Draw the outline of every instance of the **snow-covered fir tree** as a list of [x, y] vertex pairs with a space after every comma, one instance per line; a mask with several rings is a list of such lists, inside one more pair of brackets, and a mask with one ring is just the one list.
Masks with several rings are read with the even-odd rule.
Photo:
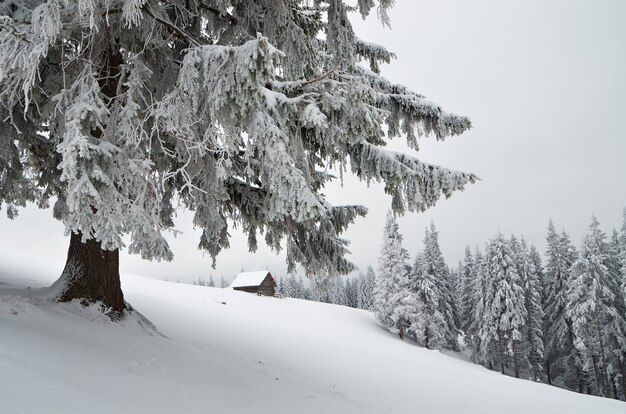
[[475, 284], [473, 279], [473, 275], [475, 263], [469, 246], [466, 245], [464, 258], [459, 267], [460, 273], [459, 306], [459, 313], [461, 316], [461, 322], [459, 328], [465, 333], [465, 343], [469, 344], [471, 340], [470, 337], [470, 327], [475, 324], [474, 318], [474, 314], [478, 297], [475, 291]]
[[559, 236], [551, 219], [548, 226], [544, 290], [545, 310], [545, 317], [544, 332], [546, 336], [546, 372], [549, 383], [561, 384], [582, 392], [581, 362], [577, 351], [574, 346], [571, 320], [566, 313], [566, 308], [568, 300], [568, 292], [571, 284], [570, 279], [570, 269], [576, 258], [576, 252], [565, 230]]
[[520, 375], [519, 373], [523, 372], [528, 368], [529, 377], [532, 377], [529, 360], [530, 350], [530, 345], [528, 342], [528, 310], [526, 304], [526, 293], [524, 287], [524, 280], [522, 271], [523, 261], [525, 266], [531, 266], [526, 253], [526, 261], [523, 257], [524, 254], [521, 242], [515, 235], [512, 235], [509, 241], [510, 253], [513, 260], [517, 268], [517, 272], [519, 276], [519, 281], [524, 297], [524, 325], [519, 328], [522, 337], [516, 347], [516, 352], [512, 355], [514, 368], [516, 377]]
[[460, 350], [458, 341], [461, 330], [461, 318], [459, 309], [460, 307], [460, 298], [461, 278], [460, 271], [461, 267], [459, 262], [458, 269], [450, 266], [446, 266], [447, 283], [451, 296], [451, 304], [453, 321], [456, 334], [453, 342], [455, 345], [455, 350]]
[[[593, 215], [592, 222], [586, 235], [578, 258], [571, 268], [572, 282], [568, 295], [567, 314], [571, 320], [575, 339], [574, 344], [582, 359], [586, 387], [592, 393], [609, 397], [618, 397], [624, 394], [626, 385], [623, 380], [624, 376], [624, 357], [626, 353], [626, 326], [625, 315], [618, 310], [623, 302], [623, 296], [617, 279], [610, 271], [609, 249], [605, 234], [601, 231], [598, 220]], [[619, 384], [619, 390], [615, 386]]]
[[407, 327], [415, 320], [418, 313], [416, 309], [417, 302], [415, 296], [409, 289], [409, 267], [407, 263], [409, 255], [402, 245], [402, 237], [399, 231], [397, 222], [391, 210], [387, 215], [379, 261], [374, 292], [374, 302], [373, 306], [376, 317], [387, 329], [403, 338]]
[[307, 288], [304, 283], [302, 275], [300, 275], [297, 281], [298, 290], [300, 299], [305, 299], [310, 300], [310, 289]]
[[209, 280], [209, 281], [206, 286], [211, 287], [215, 287], [215, 285], [212, 275], [210, 275]]
[[472, 282], [472, 290], [475, 298], [473, 303], [474, 307], [468, 325], [468, 331], [466, 335], [466, 343], [472, 351], [472, 359], [476, 362], [486, 363], [482, 349], [482, 342], [479, 334], [480, 330], [484, 323], [483, 317], [487, 308], [488, 278], [486, 259], [479, 248], [475, 247], [473, 258], [474, 262], [470, 275]]
[[290, 273], [284, 283], [284, 292], [283, 292], [285, 296], [300, 299], [307, 298], [304, 291], [304, 287], [300, 281], [296, 277], [294, 273]]
[[410, 147], [417, 150], [419, 136], [433, 135], [439, 140], [465, 132], [471, 125], [468, 118], [449, 113], [417, 94], [380, 76], [381, 66], [395, 56], [383, 47], [359, 39], [352, 29], [349, 12], [355, 10], [365, 18], [375, 6], [383, 23], [389, 25], [388, 11], [393, 1], [359, 1], [355, 7], [342, 1], [252, 0], [239, 1], [177, 0], [40, 1], [12, 0], [0, 2], [0, 203], [13, 218], [19, 206], [31, 201], [43, 207], [55, 199], [54, 216], [62, 221], [71, 240], [67, 264], [57, 286], [59, 301], [80, 297], [101, 302], [117, 313], [126, 309], [119, 281], [119, 249], [124, 248], [147, 259], [172, 259], [172, 253], [163, 233], [174, 228], [173, 215], [179, 204], [194, 212], [193, 224], [201, 230], [199, 246], [214, 258], [229, 245], [229, 226], [235, 222], [247, 235], [249, 248], [255, 251], [259, 233], [273, 250], [285, 248], [289, 270], [300, 264], [308, 275], [320, 279], [353, 271], [355, 267], [346, 258], [347, 242], [339, 236], [354, 219], [367, 213], [363, 206], [331, 206], [320, 191], [333, 177], [328, 168], [350, 171], [364, 181], [383, 180], [395, 213], [424, 210], [474, 180], [474, 176], [423, 162], [412, 156], [383, 149], [387, 139], [404, 135]]
[[[541, 255], [538, 250], [534, 245], [530, 245], [529, 253], [530, 259], [535, 267], [538, 277], [538, 284], [541, 302], [541, 306], [544, 311], [544, 318], [545, 316], [545, 305], [546, 301], [545, 296], [546, 291], [545, 282], [545, 277], [543, 265], [543, 261]], [[542, 329], [543, 332], [543, 326]]]
[[280, 297], [286, 296], [285, 295], [285, 284], [283, 276], [280, 276], [278, 280], [277, 286], [276, 289], [276, 295]]
[[419, 311], [412, 322], [411, 331], [415, 333], [417, 340], [427, 348], [432, 349], [444, 349], [446, 342], [446, 320], [439, 307], [440, 301], [437, 282], [434, 278], [432, 272], [429, 272], [423, 252], [417, 254], [411, 273], [409, 285], [412, 292], [414, 292], [417, 298]]
[[375, 284], [375, 280], [376, 276], [372, 267], [368, 265], [365, 275], [361, 275], [357, 280], [358, 281], [357, 294], [357, 307], [361, 309], [368, 310], [373, 310], [373, 296]]
[[[544, 351], [545, 351], [543, 330], [544, 320], [544, 312], [542, 304], [541, 283], [541, 271], [536, 266], [526, 242], [522, 237], [520, 244], [520, 249], [517, 256], [518, 266], [518, 270], [520, 275], [525, 297], [526, 317], [526, 329], [525, 329], [527, 353], [527, 361], [529, 368], [529, 378], [535, 381], [540, 380], [543, 374], [544, 358]], [[537, 251], [532, 247], [535, 252]]]
[[219, 287], [221, 288], [225, 288], [229, 286], [229, 283], [225, 280], [223, 276], [220, 277], [220, 282]]
[[346, 285], [342, 277], [336, 277], [331, 279], [327, 282], [328, 284], [329, 303], [346, 306], [348, 305], [348, 299], [346, 289]]
[[[622, 226], [619, 233], [618, 238], [618, 249], [620, 268], [620, 273], [622, 277], [622, 291], [624, 295], [624, 298], [626, 298], [626, 208], [623, 209], [622, 216]], [[624, 304], [626, 307], [626, 302]]]
[[438, 243], [438, 233], [432, 222], [430, 229], [426, 229], [424, 240], [424, 250], [417, 255], [410, 277], [411, 290], [417, 294], [420, 312], [418, 318], [414, 321], [412, 330], [416, 333], [417, 338], [428, 348], [439, 349], [443, 348], [454, 349], [458, 348], [457, 338], [458, 332], [455, 315], [455, 303], [445, 262]]
[[506, 367], [512, 365], [515, 376], [519, 377], [521, 368], [518, 363], [523, 359], [524, 343], [523, 330], [525, 329], [526, 313], [523, 290], [520, 278], [510, 245], [503, 235], [499, 235], [489, 243], [485, 258], [488, 278], [485, 293], [485, 305], [483, 311], [479, 333], [482, 359], [490, 365], [498, 368], [503, 374]]
[[357, 278], [351, 278], [346, 280], [345, 286], [346, 300], [346, 306], [357, 308], [358, 306], [358, 292], [357, 294], [359, 279]]

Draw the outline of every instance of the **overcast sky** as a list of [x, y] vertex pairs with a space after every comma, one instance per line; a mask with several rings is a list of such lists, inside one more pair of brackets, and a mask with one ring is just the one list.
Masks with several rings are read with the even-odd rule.
[[[402, 83], [444, 107], [447, 111], [470, 116], [473, 130], [443, 143], [425, 139], [417, 155], [422, 160], [477, 174], [483, 179], [425, 213], [407, 214], [399, 220], [406, 247], [413, 256], [420, 248], [425, 226], [434, 221], [440, 233], [440, 242], [445, 258], [454, 266], [462, 256], [465, 245], [481, 245], [498, 232], [521, 235], [544, 252], [547, 221], [552, 217], [558, 229], [565, 228], [578, 246], [594, 212], [606, 232], [619, 227], [626, 200], [626, 142], [624, 130], [626, 115], [626, 1], [512, 0], [400, 1], [392, 11], [392, 30], [383, 28], [373, 15], [366, 23], [355, 17], [353, 23], [360, 38], [383, 45], [397, 54], [397, 60], [383, 67], [383, 75], [394, 82]], [[210, 268], [210, 259], [196, 249], [200, 233], [192, 228], [190, 215], [180, 214], [177, 223], [183, 234], [171, 242], [176, 259], [170, 263], [152, 263], [122, 254], [121, 271], [164, 279], [187, 281], [209, 276], [231, 278], [240, 270], [268, 269], [279, 275], [285, 272], [284, 256], [276, 256], [262, 246], [256, 254], [247, 253], [245, 238], [232, 230], [231, 249], [220, 254], [215, 271]], [[343, 188], [335, 186], [325, 191], [332, 203], [362, 204], [371, 209], [367, 218], [361, 219], [344, 234], [351, 242], [352, 259], [359, 267], [376, 266], [385, 215], [391, 203], [380, 185], [367, 186], [348, 177]], [[69, 240], [63, 236], [63, 226], [52, 218], [51, 212], [28, 207], [13, 222], [0, 215], [0, 248], [48, 257], [61, 272]], [[406, 150], [404, 143], [397, 139], [390, 148]]]

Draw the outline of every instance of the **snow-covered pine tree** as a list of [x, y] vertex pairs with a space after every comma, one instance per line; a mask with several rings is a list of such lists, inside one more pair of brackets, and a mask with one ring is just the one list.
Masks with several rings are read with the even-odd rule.
[[500, 234], [489, 243], [486, 255], [487, 272], [489, 278], [486, 291], [485, 306], [480, 332], [481, 352], [485, 353], [492, 366], [498, 367], [503, 374], [506, 366], [512, 361], [515, 376], [519, 378], [520, 370], [519, 361], [523, 359], [520, 355], [523, 351], [524, 338], [522, 333], [525, 328], [526, 312], [523, 289], [513, 254], [509, 242]]
[[472, 278], [473, 267], [475, 266], [473, 257], [469, 246], [466, 244], [465, 251], [465, 255], [463, 260], [459, 266], [460, 283], [459, 294], [459, 306], [460, 324], [459, 328], [463, 331], [465, 344], [469, 345], [471, 341], [470, 327], [476, 323], [473, 319], [475, 310], [476, 296], [474, 290], [474, 282]]
[[[626, 300], [626, 207], [623, 210], [623, 220], [621, 228], [619, 233], [618, 240], [619, 247], [618, 252], [620, 260], [620, 271], [622, 280], [621, 284], [623, 293]], [[626, 303], [625, 301], [625, 307]]]
[[363, 275], [358, 279], [359, 283], [357, 292], [358, 308], [366, 310], [373, 310], [373, 295], [375, 284], [375, 280], [376, 276], [372, 267], [368, 265], [365, 275]]
[[208, 287], [215, 287], [215, 285], [212, 275], [210, 275], [209, 282], [207, 284]]
[[226, 280], [225, 280], [223, 276], [221, 276], [220, 279], [220, 286], [218, 287], [223, 288], [225, 288], [229, 286], [229, 285]]
[[[532, 262], [535, 267], [538, 276], [539, 290], [540, 290], [541, 306], [544, 311], [544, 319], [545, 317], [545, 302], [546, 304], [545, 295], [546, 291], [545, 282], [545, 277], [541, 255], [537, 249], [534, 245], [530, 245], [529, 255]], [[543, 332], [543, 326], [542, 329]]]
[[456, 269], [450, 266], [446, 266], [447, 284], [449, 288], [451, 296], [451, 304], [454, 327], [456, 332], [456, 336], [453, 342], [455, 345], [454, 349], [458, 351], [460, 350], [458, 341], [461, 333], [461, 320], [459, 311], [460, 303], [460, 289], [461, 285], [460, 280], [460, 267], [461, 263], [459, 260], [459, 265]]
[[544, 357], [544, 336], [543, 332], [544, 316], [544, 312], [542, 304], [541, 283], [541, 273], [535, 265], [526, 241], [522, 238], [520, 244], [520, 249], [517, 256], [519, 271], [525, 296], [525, 304], [527, 317], [525, 335], [526, 333], [527, 358], [529, 369], [529, 375], [530, 379], [537, 381], [541, 379], [543, 373]]
[[420, 304], [420, 313], [413, 329], [417, 337], [427, 348], [436, 349], [458, 349], [458, 330], [455, 315], [455, 303], [452, 293], [446, 265], [438, 243], [438, 233], [432, 222], [430, 228], [425, 230], [424, 245], [424, 250], [417, 255], [410, 279], [411, 290], [416, 293]]
[[329, 288], [328, 290], [329, 296], [329, 302], [334, 304], [346, 306], [348, 302], [346, 288], [346, 284], [342, 277], [336, 277], [328, 280], [328, 284]]
[[283, 276], [280, 276], [277, 285], [276, 293], [279, 297], [283, 297], [286, 296], [285, 293], [285, 284]]
[[620, 394], [624, 386], [622, 379], [624, 365], [623, 360], [626, 350], [626, 324], [623, 316], [617, 308], [619, 302], [623, 302], [623, 297], [619, 293], [621, 289], [615, 277], [610, 270], [609, 248], [605, 239], [605, 235], [600, 229], [598, 220], [593, 215], [592, 222], [586, 235], [578, 258], [571, 268], [572, 282], [568, 295], [567, 314], [571, 319], [575, 339], [574, 343], [582, 358], [587, 388], [594, 394], [611, 397], [615, 397], [615, 384], [620, 384]]
[[472, 283], [472, 290], [474, 297], [473, 303], [474, 307], [471, 317], [471, 322], [468, 326], [468, 331], [466, 335], [466, 344], [471, 347], [472, 355], [472, 360], [484, 364], [489, 364], [488, 351], [482, 345], [479, 333], [485, 324], [484, 316], [487, 308], [487, 298], [491, 292], [489, 282], [486, 259], [479, 248], [475, 247], [473, 258], [473, 266], [471, 270], [470, 276]]
[[409, 267], [407, 263], [409, 257], [408, 252], [402, 247], [402, 239], [394, 214], [390, 210], [387, 215], [378, 267], [373, 300], [374, 311], [378, 320], [391, 332], [399, 335], [402, 340], [408, 326], [415, 320], [417, 303], [415, 295], [409, 289]]
[[[199, 247], [214, 257], [229, 245], [228, 224], [236, 221], [247, 235], [250, 250], [256, 250], [259, 232], [274, 251], [285, 245], [289, 270], [301, 263], [307, 274], [319, 278], [351, 272], [355, 267], [345, 258], [347, 242], [339, 236], [354, 219], [367, 213], [363, 206], [331, 206], [320, 191], [331, 178], [328, 168], [351, 171], [364, 181], [384, 180], [394, 212], [422, 211], [476, 179], [474, 175], [456, 172], [420, 161], [416, 157], [383, 149], [387, 138], [405, 135], [410, 146], [417, 150], [417, 137], [433, 134], [439, 140], [465, 132], [471, 125], [468, 118], [451, 114], [403, 86], [394, 84], [380, 76], [380, 62], [389, 62], [394, 55], [382, 47], [361, 40], [354, 34], [348, 13], [352, 8], [340, 0], [305, 1], [281, 0], [210, 1], [206, 0], [110, 0], [106, 1], [10, 0], [0, 3], [0, 205], [6, 204], [9, 217], [16, 216], [16, 207], [32, 201], [43, 207], [54, 197], [54, 216], [63, 221], [71, 238], [67, 264], [58, 285], [60, 301], [81, 297], [102, 303], [117, 313], [126, 308], [119, 282], [119, 249], [124, 247], [123, 235], [129, 235], [128, 251], [149, 259], [172, 259], [172, 253], [162, 232], [172, 229], [176, 204], [194, 211], [194, 225], [202, 230]], [[388, 11], [394, 2], [380, 0], [377, 13], [388, 26]], [[364, 18], [376, 6], [374, 1], [359, 1], [356, 8]], [[361, 60], [369, 61], [369, 69], [360, 65]]]
[[298, 298], [303, 299], [310, 300], [310, 289], [307, 288], [304, 283], [303, 278], [301, 274], [297, 280], [297, 285], [299, 294]]
[[425, 257], [423, 252], [419, 252], [417, 255], [409, 277], [409, 286], [411, 291], [417, 298], [418, 303], [416, 317], [412, 319], [411, 330], [415, 335], [418, 342], [422, 344], [428, 349], [441, 349], [445, 348], [446, 342], [446, 320], [439, 307], [439, 297], [438, 286], [431, 273], [428, 270]]
[[285, 288], [284, 286], [285, 292], [285, 296], [295, 298], [300, 298], [301, 294], [299, 286], [294, 274], [290, 273], [285, 282]]
[[439, 243], [438, 234], [434, 222], [431, 222], [429, 234], [430, 238], [429, 248], [425, 249], [426, 257], [433, 259], [431, 270], [436, 273], [439, 269], [443, 269], [443, 277], [439, 280], [441, 293], [439, 306], [446, 322], [446, 348], [458, 351], [458, 334], [459, 336], [457, 302], [455, 297], [456, 285], [455, 280], [449, 271], [449, 267], [446, 264], [441, 251]]
[[346, 306], [354, 308], [358, 308], [358, 297], [357, 299], [358, 293], [357, 293], [359, 282], [359, 278], [350, 278], [346, 280], [345, 288], [346, 296]]
[[571, 319], [567, 316], [566, 309], [570, 284], [570, 269], [576, 258], [577, 253], [564, 229], [560, 235], [556, 231], [551, 219], [548, 225], [546, 259], [544, 279], [545, 320], [544, 329], [546, 340], [546, 372], [548, 383], [554, 383], [583, 392], [583, 388], [580, 356], [574, 346]]
[[355, 286], [357, 309], [364, 309], [365, 282], [365, 275], [360, 271], [358, 276], [355, 280]]
[[626, 299], [623, 288], [623, 279], [621, 271], [621, 250], [619, 233], [614, 229], [610, 240], [608, 244], [608, 254], [607, 267], [614, 281], [615, 291], [615, 297], [614, 304], [616, 313], [621, 321], [623, 335], [611, 337], [607, 346], [613, 351], [609, 358], [610, 360], [608, 369], [611, 374], [614, 389], [613, 396], [617, 399], [626, 400]]
[[[528, 342], [528, 329], [527, 331], [528, 314], [526, 306], [526, 297], [524, 287], [524, 280], [522, 274], [522, 247], [520, 242], [515, 235], [512, 235], [509, 241], [510, 253], [513, 260], [517, 268], [517, 272], [519, 276], [519, 282], [524, 294], [524, 325], [519, 330], [521, 334], [521, 339], [515, 349], [516, 352], [512, 355], [516, 378], [519, 372], [527, 370], [530, 378], [531, 374], [529, 359], [530, 345]], [[529, 265], [526, 261], [525, 265]]]

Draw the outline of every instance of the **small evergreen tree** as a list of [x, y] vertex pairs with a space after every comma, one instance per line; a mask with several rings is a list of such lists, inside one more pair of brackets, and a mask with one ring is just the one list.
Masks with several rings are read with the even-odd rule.
[[377, 318], [391, 333], [398, 334], [402, 340], [407, 327], [415, 316], [414, 308], [415, 304], [415, 298], [409, 290], [409, 269], [407, 262], [409, 255], [402, 245], [402, 237], [399, 232], [398, 225], [391, 210], [387, 215], [383, 236], [383, 243], [379, 259], [379, 266], [376, 275], [376, 283], [374, 293], [374, 310]]

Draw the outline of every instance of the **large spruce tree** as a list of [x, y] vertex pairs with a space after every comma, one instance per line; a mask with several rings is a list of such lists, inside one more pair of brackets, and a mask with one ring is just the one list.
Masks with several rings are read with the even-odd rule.
[[578, 258], [571, 268], [572, 282], [568, 295], [567, 316], [571, 319], [575, 339], [574, 343], [582, 358], [585, 377], [585, 385], [590, 392], [599, 395], [618, 398], [626, 389], [623, 379], [624, 373], [624, 357], [626, 353], [626, 321], [623, 312], [623, 297], [618, 279], [611, 271], [611, 257], [605, 234], [600, 230], [598, 220], [593, 215], [592, 222], [586, 235]]
[[442, 349], [458, 349], [458, 329], [455, 314], [456, 314], [455, 303], [448, 275], [448, 270], [439, 246], [438, 235], [435, 226], [432, 222], [430, 228], [425, 230], [424, 243], [424, 250], [417, 255], [411, 276], [411, 289], [416, 295], [419, 304], [420, 314], [413, 324], [417, 338], [424, 343], [427, 348]]
[[512, 367], [516, 376], [518, 378], [523, 367], [519, 365], [524, 358], [525, 353], [523, 332], [525, 328], [526, 317], [525, 298], [521, 280], [515, 260], [515, 255], [510, 243], [500, 234], [489, 243], [485, 258], [488, 281], [485, 292], [486, 296], [479, 334], [483, 356], [484, 360], [504, 373], [506, 367]]
[[568, 301], [568, 294], [571, 283], [570, 269], [576, 258], [576, 251], [564, 229], [560, 235], [556, 231], [551, 219], [548, 226], [545, 277], [544, 285], [545, 317], [544, 332], [546, 336], [546, 372], [549, 383], [557, 383], [582, 392], [583, 388], [580, 356], [574, 345], [574, 337], [571, 320], [567, 314], [566, 309]]
[[[148, 259], [172, 259], [172, 253], [162, 233], [173, 228], [173, 215], [178, 205], [194, 211], [194, 225], [203, 231], [198, 246], [214, 257], [229, 244], [229, 226], [236, 222], [247, 235], [250, 250], [256, 249], [259, 234], [274, 251], [285, 247], [290, 271], [299, 262], [309, 274], [319, 278], [351, 271], [355, 268], [345, 257], [347, 242], [339, 237], [349, 223], [367, 212], [362, 206], [331, 206], [320, 191], [333, 177], [327, 170], [351, 171], [364, 181], [383, 181], [395, 212], [424, 210], [476, 178], [423, 162], [415, 157], [383, 149], [386, 139], [403, 135], [414, 150], [419, 136], [432, 135], [441, 140], [469, 129], [469, 119], [449, 113], [420, 95], [380, 77], [380, 65], [395, 57], [386, 49], [358, 38], [350, 26], [350, 7], [341, 0], [302, 1], [292, 0], [103, 0], [8, 0], [0, 3], [0, 200], [12, 218], [18, 207], [32, 201], [43, 207], [54, 199], [54, 216], [63, 222], [71, 241], [66, 266], [57, 286], [60, 301], [79, 297], [102, 302], [117, 313], [126, 309], [119, 281], [118, 253], [128, 239], [127, 250]], [[377, 13], [383, 23], [389, 25], [388, 11], [394, 1], [380, 0]], [[359, 1], [355, 10], [365, 18], [376, 5], [374, 1]]]
[[541, 379], [543, 373], [544, 355], [545, 350], [543, 329], [544, 319], [544, 312], [542, 304], [541, 285], [541, 271], [536, 265], [532, 257], [537, 255], [535, 248], [531, 247], [535, 254], [532, 254], [525, 240], [522, 238], [520, 244], [520, 249], [518, 255], [518, 269], [521, 279], [525, 297], [526, 315], [526, 337], [527, 355], [529, 370], [529, 377], [535, 381]]

